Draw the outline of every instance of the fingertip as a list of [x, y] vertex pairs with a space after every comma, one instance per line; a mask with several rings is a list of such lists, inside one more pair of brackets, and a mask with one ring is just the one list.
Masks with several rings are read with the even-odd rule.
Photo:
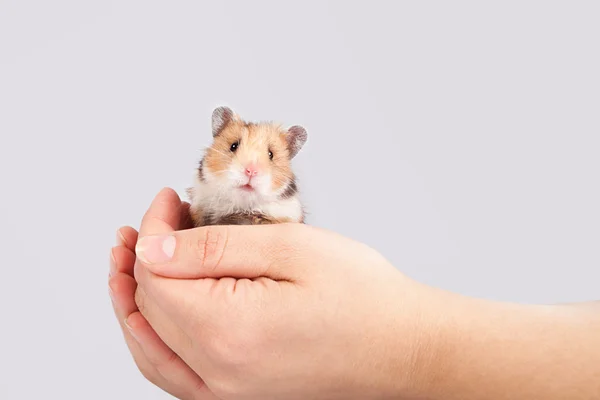
[[149, 208], [144, 215], [138, 237], [175, 231], [179, 227], [181, 216], [181, 201], [178, 195], [173, 189], [166, 187], [161, 190], [154, 199]]
[[173, 189], [169, 187], [163, 187], [159, 192], [156, 197], [156, 199], [163, 199], [181, 202], [181, 199], [178, 193]]
[[148, 326], [148, 323], [141, 313], [138, 311], [133, 311], [124, 319], [124, 323], [130, 331], [138, 332], [144, 328]]
[[150, 235], [142, 237], [138, 242], [135, 249], [135, 252], [139, 260], [148, 266], [159, 263], [167, 263], [172, 260], [176, 245], [176, 239], [174, 235], [170, 234], [166, 235]]
[[133, 276], [133, 270], [135, 262], [136, 256], [134, 252], [128, 248], [124, 246], [116, 246], [111, 249], [111, 276], [112, 276], [118, 273], [124, 273], [128, 275]]
[[191, 208], [191, 204], [189, 202], [183, 201], [181, 203], [181, 208], [182, 212], [189, 212], [190, 208]]
[[116, 234], [117, 238], [117, 246], [124, 246], [131, 250], [133, 250], [135, 246], [137, 240], [138, 234], [137, 230], [130, 226], [123, 226], [118, 229]]
[[117, 245], [124, 245], [126, 244], [126, 240], [122, 232], [120, 231], [124, 228], [122, 227], [117, 230], [117, 239], [116, 241]]

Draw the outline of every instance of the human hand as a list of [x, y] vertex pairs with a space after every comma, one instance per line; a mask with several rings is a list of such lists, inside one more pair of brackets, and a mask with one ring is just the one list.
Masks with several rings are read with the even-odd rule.
[[216, 226], [178, 231], [181, 201], [172, 190], [162, 190], [144, 216], [136, 249], [138, 257], [134, 271], [138, 287], [136, 301], [142, 314], [163, 341], [203, 380], [212, 393], [223, 399], [417, 398], [428, 383], [427, 367], [435, 360], [435, 319], [429, 289], [405, 277], [372, 248], [328, 231], [301, 224], [287, 224], [252, 226]]
[[[137, 285], [133, 277], [133, 270], [136, 256], [134, 251], [138, 236], [138, 232], [133, 227], [121, 227], [117, 233], [117, 245], [111, 249], [109, 280], [109, 293], [111, 297], [113, 308], [127, 345], [137, 367], [146, 379], [168, 393], [180, 399], [211, 399], [216, 397], [212, 395], [200, 377], [171, 350], [160, 338], [141, 314], [134, 299]], [[188, 214], [189, 204], [182, 202], [181, 207], [180, 229], [189, 227], [189, 221]]]
[[[157, 248], [173, 252], [172, 262], [137, 263], [134, 270], [140, 286], [128, 285], [122, 301], [132, 313], [128, 320], [138, 343], [123, 329], [135, 360], [149, 380], [181, 399], [215, 399], [215, 393], [224, 399], [269, 398], [416, 398], [460, 400], [522, 398], [591, 400], [598, 398], [600, 309], [597, 303], [547, 306], [523, 305], [474, 299], [424, 287], [398, 273], [374, 251], [339, 236], [307, 226], [272, 226], [251, 228], [255, 236], [245, 227], [215, 227], [175, 232], [182, 203], [172, 190], [161, 191], [144, 217], [139, 237], [174, 236], [177, 242]], [[131, 246], [138, 232], [126, 227], [132, 239], [126, 239], [129, 253], [116, 252], [116, 261], [130, 278], [134, 257]], [[142, 256], [161, 255], [143, 238], [138, 247]], [[129, 312], [117, 307], [120, 321]]]

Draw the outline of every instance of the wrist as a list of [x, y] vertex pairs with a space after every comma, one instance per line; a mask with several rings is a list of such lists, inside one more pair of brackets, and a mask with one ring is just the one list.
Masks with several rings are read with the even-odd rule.
[[468, 344], [468, 336], [464, 336], [463, 332], [470, 317], [476, 319], [481, 311], [477, 309], [479, 304], [473, 299], [425, 285], [417, 284], [420, 288], [418, 299], [418, 322], [414, 327], [416, 332], [414, 340], [410, 375], [409, 379], [397, 393], [399, 398], [438, 400], [450, 400], [446, 392], [449, 388], [452, 374], [451, 370], [456, 369], [459, 362], [457, 355], [464, 351], [462, 347]]
[[[411, 282], [408, 290], [404, 290], [397, 301], [392, 321], [386, 325], [392, 329], [386, 330], [386, 351], [383, 359], [385, 368], [380, 369], [388, 385], [381, 385], [390, 389], [381, 391], [382, 398], [415, 399], [435, 400], [438, 393], [443, 393], [447, 371], [456, 358], [452, 355], [459, 346], [456, 340], [456, 319], [452, 314], [461, 307], [460, 303], [465, 301], [464, 297], [447, 292], [416, 282]], [[439, 398], [446, 400], [445, 395]]]

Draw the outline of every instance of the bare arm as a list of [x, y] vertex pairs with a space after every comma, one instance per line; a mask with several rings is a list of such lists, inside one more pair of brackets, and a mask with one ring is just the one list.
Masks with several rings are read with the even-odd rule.
[[430, 365], [429, 384], [426, 390], [427, 397], [432, 399], [459, 400], [481, 399], [494, 400], [506, 399], [585, 400], [600, 399], [600, 301], [585, 303], [537, 306], [512, 304], [470, 299], [452, 295], [442, 294], [445, 306], [440, 308], [447, 311], [440, 324], [440, 343], [437, 349], [436, 365]]

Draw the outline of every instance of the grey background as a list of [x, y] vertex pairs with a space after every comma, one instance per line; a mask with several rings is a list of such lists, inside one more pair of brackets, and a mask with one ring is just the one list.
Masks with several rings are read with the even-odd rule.
[[215, 105], [228, 104], [246, 118], [305, 125], [310, 135], [307, 145], [294, 161], [311, 222], [366, 242], [384, 253], [400, 270], [423, 282], [468, 295], [518, 302], [560, 302], [598, 299], [600, 224], [599, 172], [600, 8], [597, 2], [346, 2], [53, 1], [0, 1], [0, 145], [2, 253], [0, 355], [0, 399], [167, 399], [163, 393], [142, 379], [125, 347], [107, 296], [108, 252], [120, 224], [137, 224], [159, 188], [170, 186], [181, 192], [189, 183], [202, 146], [210, 142], [210, 114]]

